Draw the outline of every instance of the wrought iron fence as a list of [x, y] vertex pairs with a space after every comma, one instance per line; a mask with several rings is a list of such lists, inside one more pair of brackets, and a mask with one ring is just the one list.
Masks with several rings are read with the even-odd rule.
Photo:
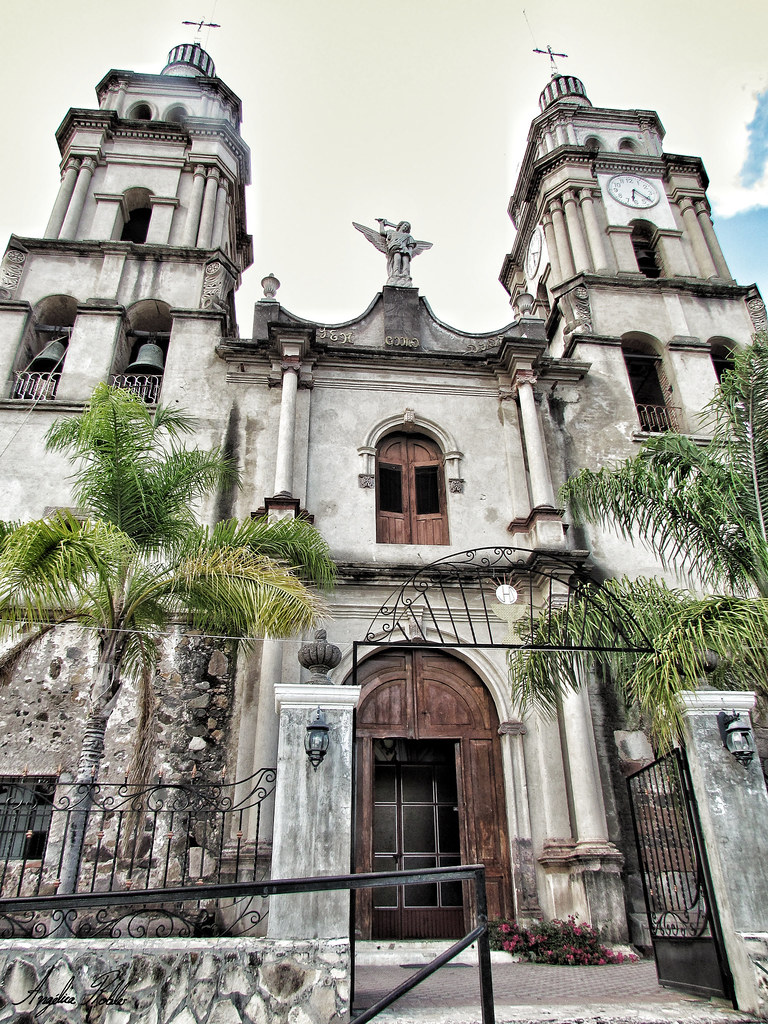
[[22, 371], [16, 373], [12, 395], [13, 399], [34, 400], [51, 400], [55, 397], [61, 374], [59, 373]]
[[[57, 894], [76, 828], [86, 816], [85, 837], [76, 874], [75, 893], [130, 891], [136, 895], [135, 903], [120, 909], [102, 906], [93, 914], [80, 915], [70, 935], [205, 935], [252, 932], [266, 913], [260, 899], [225, 901], [214, 899], [185, 900], [149, 908], [140, 902], [142, 891], [257, 881], [263, 878], [268, 865], [259, 845], [262, 806], [274, 790], [275, 769], [268, 768], [238, 782], [165, 781], [161, 777], [147, 786], [105, 783], [73, 784], [44, 778], [0, 780], [0, 900]], [[16, 916], [0, 909], [0, 938], [14, 935], [43, 936], [56, 932], [61, 923], [35, 911]]]
[[149, 404], [157, 403], [162, 384], [162, 376], [151, 374], [119, 374], [112, 377], [112, 386], [130, 391]]

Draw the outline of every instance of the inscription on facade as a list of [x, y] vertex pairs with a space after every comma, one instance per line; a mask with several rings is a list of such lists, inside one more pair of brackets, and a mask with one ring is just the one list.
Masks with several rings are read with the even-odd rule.
[[420, 340], [414, 337], [394, 336], [385, 336], [385, 345], [389, 347], [393, 347], [414, 349], [420, 347]]
[[317, 332], [316, 336], [318, 340], [328, 340], [342, 344], [354, 344], [354, 337], [353, 332], [346, 332], [326, 327], [322, 327]]
[[474, 342], [469, 342], [464, 352], [471, 353], [480, 353], [499, 346], [504, 338], [500, 336], [495, 338]]

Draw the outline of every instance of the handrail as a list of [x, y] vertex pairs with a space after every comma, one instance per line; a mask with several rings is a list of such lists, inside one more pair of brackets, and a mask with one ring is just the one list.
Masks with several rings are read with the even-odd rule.
[[0, 913], [27, 912], [59, 912], [63, 919], [70, 918], [81, 908], [124, 905], [132, 903], [153, 904], [189, 900], [220, 899], [327, 891], [352, 890], [411, 884], [437, 878], [441, 881], [470, 881], [474, 882], [476, 927], [375, 1004], [353, 1019], [349, 1024], [364, 1024], [432, 974], [468, 946], [477, 941], [482, 1024], [495, 1024], [484, 866], [477, 864], [455, 867], [428, 868], [415, 871], [375, 872], [342, 875], [170, 887], [132, 891], [93, 892], [0, 899]]

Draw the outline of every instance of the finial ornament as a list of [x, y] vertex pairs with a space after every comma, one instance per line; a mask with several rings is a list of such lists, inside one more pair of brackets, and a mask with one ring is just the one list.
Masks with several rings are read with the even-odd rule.
[[280, 282], [272, 272], [260, 281], [263, 289], [263, 294], [266, 299], [271, 300], [275, 298], [276, 293], [280, 286]]
[[403, 220], [396, 224], [382, 218], [376, 218], [379, 225], [378, 230], [353, 222], [353, 226], [359, 231], [381, 252], [386, 254], [388, 278], [387, 285], [398, 287], [411, 287], [410, 264], [412, 258], [431, 248], [433, 243], [415, 240], [411, 234], [411, 223]]
[[196, 30], [196, 42], [200, 42], [202, 34], [202, 27], [213, 28], [217, 28], [222, 26], [219, 23], [205, 22], [205, 15], [203, 18], [198, 21], [194, 21], [188, 20], [182, 21], [182, 24], [188, 26], [193, 26]]

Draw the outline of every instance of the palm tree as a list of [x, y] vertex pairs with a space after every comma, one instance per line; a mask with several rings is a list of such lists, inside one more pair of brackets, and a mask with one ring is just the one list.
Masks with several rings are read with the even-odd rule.
[[[621, 605], [626, 636], [637, 651], [606, 653], [604, 660], [624, 699], [642, 709], [660, 748], [670, 745], [680, 730], [680, 691], [698, 687], [705, 672], [711, 685], [768, 690], [768, 335], [757, 335], [753, 345], [739, 352], [706, 413], [713, 439], [706, 445], [672, 431], [648, 440], [634, 459], [596, 472], [584, 470], [569, 480], [560, 493], [578, 519], [616, 529], [626, 540], [646, 542], [666, 568], [685, 574], [691, 586], [713, 591], [703, 598], [691, 589], [673, 589], [657, 578], [610, 579], [582, 605], [580, 616], [563, 616], [554, 625], [564, 646], [575, 641], [577, 628], [598, 647], [604, 613], [611, 603]], [[531, 652], [510, 658], [511, 681], [521, 707], [537, 706], [552, 713], [564, 686], [576, 688], [583, 682], [584, 659], [570, 653]], [[531, 640], [543, 637], [544, 622], [535, 625]]]
[[[325, 542], [311, 525], [302, 519], [225, 521], [208, 528], [196, 520], [193, 507], [202, 497], [237, 482], [237, 471], [220, 450], [186, 449], [180, 439], [193, 428], [190, 418], [161, 406], [152, 415], [142, 400], [126, 391], [100, 384], [82, 415], [55, 422], [47, 436], [47, 449], [65, 452], [75, 466], [73, 477], [77, 514], [61, 510], [42, 520], [0, 526], [0, 629], [15, 634], [20, 647], [53, 624], [76, 623], [97, 633], [97, 656], [91, 680], [84, 737], [74, 781], [84, 787], [96, 780], [103, 754], [105, 730], [125, 672], [150, 686], [158, 653], [158, 642], [171, 622], [181, 618], [197, 629], [248, 644], [258, 636], [281, 637], [313, 625], [324, 609], [315, 587], [330, 586], [335, 572]], [[67, 842], [72, 852], [59, 891], [73, 891], [88, 807]]]

